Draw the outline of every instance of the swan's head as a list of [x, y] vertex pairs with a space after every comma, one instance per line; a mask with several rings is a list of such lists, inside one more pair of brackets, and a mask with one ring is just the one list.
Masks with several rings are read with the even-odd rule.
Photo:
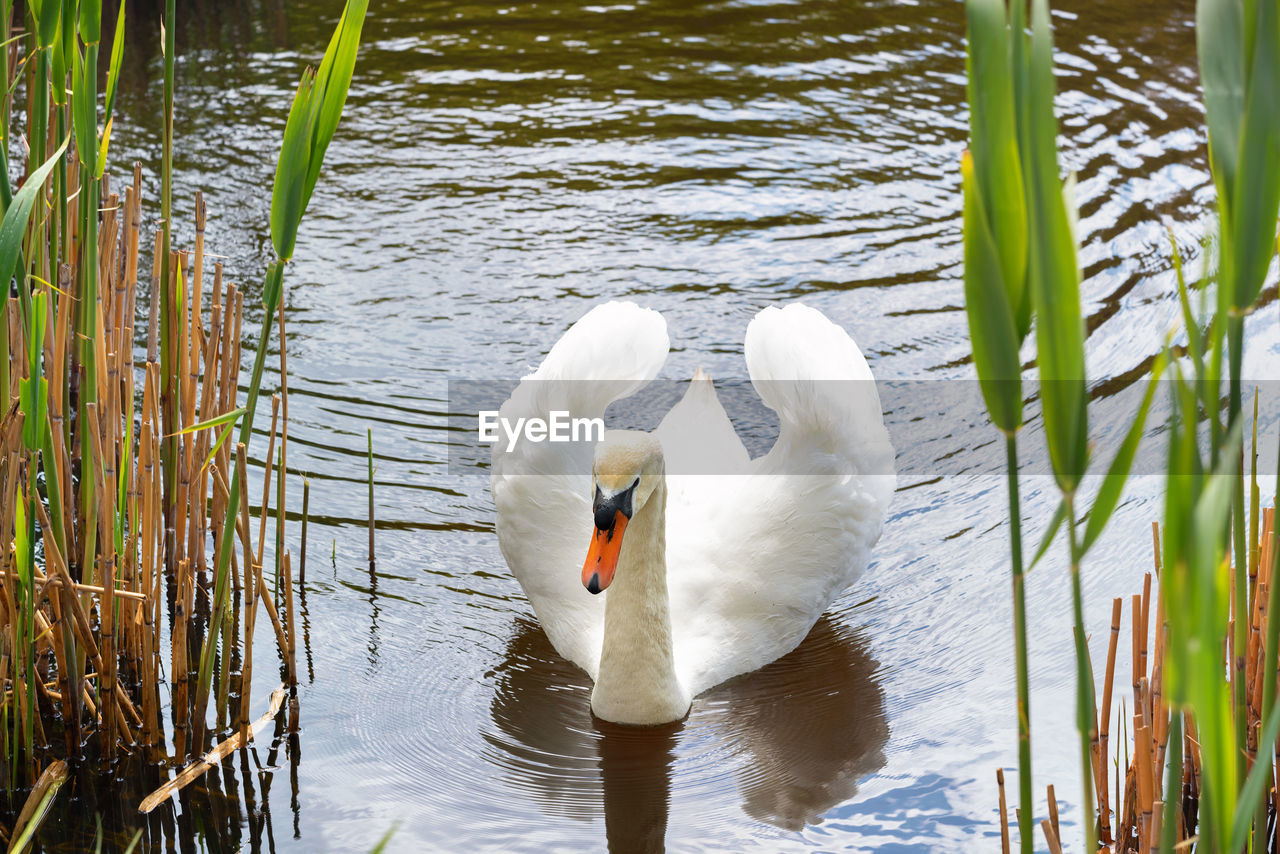
[[624, 531], [630, 519], [643, 508], [660, 484], [665, 469], [660, 442], [648, 433], [633, 431], [609, 431], [596, 449], [593, 467], [593, 497], [594, 531], [582, 573], [583, 584], [593, 595], [609, 587], [616, 570]]

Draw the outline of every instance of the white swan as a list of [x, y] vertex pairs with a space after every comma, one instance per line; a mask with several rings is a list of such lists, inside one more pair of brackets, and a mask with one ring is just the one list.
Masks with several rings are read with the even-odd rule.
[[[779, 415], [780, 435], [768, 454], [751, 461], [707, 378], [700, 373], [653, 434], [610, 430], [598, 445], [522, 441], [494, 446], [491, 484], [502, 551], [557, 652], [584, 669], [595, 682], [590, 706], [597, 716], [620, 724], [653, 725], [681, 719], [697, 694], [736, 675], [757, 669], [797, 647], [826, 608], [865, 568], [895, 485], [894, 457], [870, 369], [851, 337], [815, 309], [797, 304], [762, 310], [748, 326], [744, 348], [755, 391]], [[502, 419], [549, 418], [553, 410], [591, 418], [654, 379], [670, 346], [662, 315], [631, 303], [613, 302], [595, 307], [563, 334], [536, 372], [523, 380], [501, 409]]]

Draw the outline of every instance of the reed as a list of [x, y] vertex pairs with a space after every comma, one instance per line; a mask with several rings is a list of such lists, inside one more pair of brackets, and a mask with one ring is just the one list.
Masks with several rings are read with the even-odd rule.
[[[1273, 785], [1280, 749], [1276, 739], [1279, 717], [1263, 714], [1268, 681], [1273, 691], [1276, 673], [1276, 637], [1280, 632], [1280, 619], [1269, 606], [1276, 576], [1276, 520], [1273, 508], [1262, 509], [1257, 536], [1248, 544], [1258, 555], [1258, 574], [1247, 581], [1251, 611], [1245, 618], [1244, 680], [1238, 692], [1247, 698], [1243, 711], [1248, 735], [1243, 752], [1246, 768], [1225, 833], [1228, 840], [1219, 847], [1205, 800], [1214, 783], [1214, 764], [1224, 765], [1213, 738], [1199, 724], [1200, 716], [1194, 708], [1179, 709], [1170, 703], [1167, 681], [1170, 645], [1176, 641], [1154, 585], [1163, 576], [1163, 556], [1171, 553], [1165, 530], [1154, 523], [1153, 570], [1145, 575], [1142, 593], [1133, 595], [1128, 608], [1132, 681], [1131, 740], [1122, 758], [1120, 745], [1102, 757], [1114, 761], [1118, 771], [1113, 783], [1100, 774], [1095, 806], [1100, 817], [1100, 851], [1145, 854], [1162, 851], [1241, 851], [1252, 838], [1254, 852], [1276, 851], [1275, 826], [1279, 798]], [[1113, 600], [1112, 639], [1107, 655], [1104, 697], [1112, 697], [1124, 599]], [[1228, 644], [1221, 645], [1215, 657], [1222, 672], [1232, 674]], [[1110, 710], [1104, 700], [1100, 721], [1110, 722]], [[1262, 822], [1256, 825], [1255, 800], [1261, 804]], [[1233, 720], [1216, 722], [1228, 731], [1234, 731]], [[1236, 686], [1224, 684], [1228, 695], [1236, 696]], [[1221, 631], [1224, 642], [1232, 636], [1223, 624]], [[1224, 504], [1230, 504], [1229, 493], [1223, 490]], [[1048, 796], [1053, 811], [1052, 785]]]
[[[1028, 262], [1027, 206], [1018, 128], [1027, 123], [1026, 105], [1015, 97], [1014, 84], [1022, 43], [1022, 4], [1014, 3], [1008, 22], [1002, 0], [977, 1], [966, 4], [970, 41], [967, 59], [972, 147], [962, 160], [964, 207], [965, 300], [976, 367], [986, 407], [1005, 440], [1015, 655], [1020, 843], [1023, 854], [1031, 854], [1034, 823], [1027, 635], [1017, 437], [1023, 421], [1020, 348], [1031, 327], [1031, 306], [1026, 278]], [[1002, 814], [1004, 796], [1001, 773]]]
[[300, 542], [299, 583], [305, 587], [306, 581], [306, 564], [309, 511], [309, 479], [304, 478], [303, 483], [302, 516]]
[[[208, 277], [205, 199], [196, 194], [194, 246], [172, 246], [174, 2], [165, 2], [161, 228], [144, 238], [142, 170], [136, 164], [122, 194], [114, 192], [107, 167], [125, 16], [120, 8], [103, 93], [98, 93], [101, 0], [31, 0], [21, 62], [0, 49], [0, 128], [8, 130], [16, 74], [24, 75], [31, 156], [20, 190], [13, 193], [0, 167], [0, 279], [16, 281], [16, 296], [0, 300], [0, 335], [6, 347], [0, 382], [0, 675], [4, 685], [0, 724], [9, 803], [29, 788], [46, 810], [62, 768], [98, 755], [109, 771], [132, 755], [176, 769], [204, 755], [217, 734], [224, 752], [244, 745], [259, 726], [250, 727], [254, 624], [260, 601], [273, 624], [285, 688], [296, 693], [294, 606], [284, 547], [285, 426], [273, 493], [269, 451], [260, 526], [275, 506], [276, 560], [285, 568], [283, 624], [263, 580], [262, 530], [256, 552], [251, 549], [246, 485], [247, 451], [265, 355], [297, 230], [349, 88], [366, 2], [349, 2], [317, 73], [307, 69], [291, 110], [272, 203], [273, 242], [281, 251], [267, 273], [265, 322], [247, 384], [239, 371], [243, 296], [216, 264]], [[150, 290], [139, 285], [144, 247], [152, 252]], [[12, 2], [0, 2], [0, 35], [10, 33]], [[281, 395], [288, 424], [281, 312]], [[134, 329], [141, 298], [149, 307], [146, 329]], [[36, 822], [22, 814], [14, 830], [33, 834]], [[197, 761], [180, 779], [191, 779], [210, 766]], [[296, 695], [289, 706], [296, 727]]]
[[367, 467], [368, 499], [368, 557], [371, 571], [375, 564], [375, 522], [374, 499], [374, 472], [372, 436], [370, 427], [367, 431]]
[[[1280, 171], [1273, 149], [1280, 136], [1280, 13], [1275, 4], [1201, 0], [1197, 7], [1198, 52], [1205, 94], [1211, 165], [1219, 203], [1215, 267], [1206, 250], [1205, 275], [1189, 287], [1175, 245], [1174, 257], [1186, 344], [1157, 357], [1145, 395], [1086, 515], [1081, 513], [1079, 484], [1090, 463], [1083, 327], [1070, 181], [1059, 181], [1048, 5], [1045, 0], [1031, 0], [1030, 30], [1026, 33], [1022, 1], [969, 0], [971, 149], [964, 159], [966, 294], [975, 361], [992, 421], [1011, 437], [1021, 417], [1017, 386], [1023, 329], [1017, 307], [1023, 285], [1030, 295], [1047, 451], [1062, 497], [1036, 558], [1065, 530], [1071, 586], [1086, 851], [1207, 851], [1276, 850], [1276, 747], [1280, 726], [1276, 689], [1280, 644], [1280, 580], [1272, 583], [1279, 554], [1273, 509], [1262, 508], [1257, 478], [1257, 402], [1251, 459], [1246, 474], [1242, 363], [1245, 316], [1256, 308], [1275, 253]], [[1122, 602], [1114, 600], [1101, 711], [1086, 639], [1081, 578], [1083, 560], [1118, 506], [1161, 377], [1171, 390], [1164, 518], [1155, 538], [1156, 567], [1130, 605], [1133, 686], [1131, 720], [1122, 712], [1125, 778], [1111, 786], [1105, 773]], [[1019, 576], [1016, 458], [1010, 441], [1010, 487], [1015, 579]], [[1051, 851], [1061, 847], [1052, 791], [1049, 819], [1040, 824]], [[1026, 641], [1015, 600], [1015, 636], [1021, 669]], [[1028, 850], [1028, 816], [1021, 816], [1020, 842]], [[1029, 751], [1019, 750], [1021, 776], [1028, 777]], [[1026, 702], [1019, 672], [1019, 714]]]
[[[1003, 0], [969, 0], [967, 7], [971, 146], [961, 161], [964, 208], [965, 300], [976, 371], [991, 420], [1004, 436], [1006, 447], [1015, 648], [1021, 851], [1032, 851], [1034, 819], [1031, 789], [1031, 746], [1026, 616], [1017, 437], [1023, 422], [1022, 349], [1033, 328], [1045, 440], [1062, 501], [1037, 556], [1038, 561], [1065, 521], [1077, 678], [1077, 718], [1084, 804], [1092, 803], [1093, 778], [1101, 772], [1091, 665], [1087, 648], [1081, 577], [1082, 561], [1116, 507], [1150, 406], [1150, 393], [1135, 417], [1134, 425], [1108, 469], [1103, 486], [1089, 510], [1087, 527], [1079, 529], [1078, 487], [1089, 463], [1083, 320], [1080, 307], [1073, 205], [1068, 201], [1072, 181], [1064, 187], [1059, 176], [1049, 9], [1046, 0], [1032, 0], [1029, 27], [1023, 1], [1005, 7]], [[1085, 816], [1086, 833], [1092, 834], [1093, 817]]]

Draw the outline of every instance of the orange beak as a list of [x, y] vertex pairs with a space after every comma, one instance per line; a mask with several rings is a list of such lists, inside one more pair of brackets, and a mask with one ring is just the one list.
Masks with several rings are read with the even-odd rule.
[[616, 570], [624, 531], [628, 520], [627, 516], [620, 511], [614, 515], [613, 525], [607, 529], [595, 528], [582, 573], [583, 584], [593, 595], [606, 589], [612, 581]]

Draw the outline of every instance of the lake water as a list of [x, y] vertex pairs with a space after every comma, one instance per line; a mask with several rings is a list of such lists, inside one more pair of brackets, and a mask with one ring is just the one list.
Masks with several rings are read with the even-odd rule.
[[[928, 393], [972, 378], [962, 300], [959, 159], [967, 135], [961, 2], [668, 2], [383, 2], [372, 4], [350, 99], [286, 277], [291, 446], [287, 541], [298, 551], [303, 475], [311, 482], [300, 738], [231, 761], [146, 827], [149, 845], [184, 850], [367, 851], [393, 826], [395, 851], [667, 851], [998, 851], [995, 768], [1016, 765], [1004, 481], [927, 457], [906, 467], [873, 563], [793, 655], [698, 699], [684, 723], [640, 732], [592, 721], [587, 677], [553, 652], [498, 551], [487, 476], [450, 465], [450, 379], [519, 379], [576, 319], [599, 301], [623, 297], [664, 312], [673, 344], [662, 378], [684, 380], [700, 365], [717, 378], [743, 379], [742, 333], [761, 306], [800, 300], [819, 308], [856, 338], [877, 377]], [[1206, 165], [1191, 2], [1055, 3], [1063, 158], [1077, 172], [1090, 376], [1113, 392], [1136, 382], [1179, 318], [1168, 234], [1195, 257], [1213, 195]], [[180, 3], [176, 177], [179, 244], [190, 245], [194, 189], [209, 203], [208, 246], [254, 295], [269, 253], [269, 190], [286, 107], [303, 64], [318, 60], [341, 4], [306, 2]], [[1061, 560], [1049, 558], [1028, 579], [1037, 791], [1055, 782], [1069, 838], [1079, 835], [1068, 580]], [[1086, 615], [1100, 662], [1112, 596], [1130, 596], [1151, 564], [1149, 523], [1160, 514], [1158, 479], [1139, 480], [1085, 568]], [[112, 141], [114, 164], [143, 160], [153, 222], [160, 146], [158, 21], [131, 8], [132, 33]], [[1247, 374], [1279, 376], [1280, 334], [1271, 286], [1268, 309], [1251, 319]], [[1028, 541], [1037, 542], [1056, 498], [1051, 478], [1027, 478]], [[366, 429], [373, 429], [377, 565], [367, 562]], [[768, 425], [744, 424], [749, 445], [769, 445]], [[109, 830], [137, 824], [128, 807], [106, 815]], [[263, 666], [253, 704], [262, 709], [274, 684]], [[46, 841], [74, 833], [66, 817], [45, 828]], [[78, 815], [108, 807], [81, 794]], [[996, 438], [978, 424], [963, 441]]]

